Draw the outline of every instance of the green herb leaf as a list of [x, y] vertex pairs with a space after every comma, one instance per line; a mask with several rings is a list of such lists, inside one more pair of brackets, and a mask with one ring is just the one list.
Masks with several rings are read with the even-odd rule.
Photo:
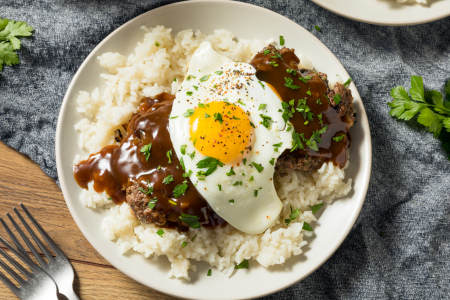
[[163, 237], [164, 231], [163, 229], [159, 229], [156, 233], [157, 234], [161, 237]]
[[348, 87], [352, 81], [352, 78], [349, 78], [343, 85], [346, 87]]
[[236, 175], [236, 174], [233, 169], [233, 167], [231, 167], [229, 172], [225, 174], [228, 176], [235, 175]]
[[265, 91], [265, 85], [260, 81], [257, 82], [262, 86], [262, 87]]
[[341, 99], [341, 98], [340, 94], [336, 94], [333, 98], [336, 105], [338, 105], [340, 103]]
[[229, 203], [234, 203], [234, 199], [230, 199], [232, 200], [229, 200]]
[[264, 55], [270, 54], [268, 53], [271, 53], [271, 50], [267, 49], [265, 51], [264, 49], [264, 53], [263, 51]]
[[257, 109], [260, 110], [264, 110], [267, 106], [267, 104], [260, 104], [259, 108]]
[[182, 195], [184, 195], [188, 187], [189, 186], [185, 183], [181, 184], [178, 184], [174, 189], [173, 194], [174, 192], [174, 197], [177, 198]]
[[336, 142], [339, 142], [345, 138], [343, 137], [347, 136], [345, 134], [340, 136], [335, 137], [331, 138]]
[[249, 267], [249, 265], [248, 260], [244, 259], [242, 262], [236, 265], [235, 264], [235, 269], [248, 269]]
[[182, 115], [187, 118], [193, 115], [195, 111], [194, 109], [187, 109], [187, 112]]
[[416, 101], [423, 102], [425, 101], [424, 94], [423, 80], [422, 77], [414, 75], [412, 76], [411, 77], [411, 88], [409, 91], [410, 94], [412, 99]]
[[304, 221], [302, 229], [308, 231], [313, 231], [312, 227], [307, 223], [305, 222]]
[[245, 166], [247, 162], [247, 158], [243, 158], [243, 160], [242, 161]]
[[216, 73], [218, 75], [222, 75], [223, 73], [223, 71], [217, 71], [213, 72]]
[[254, 162], [252, 162], [252, 164], [256, 169], [258, 172], [259, 173], [261, 173], [264, 169], [265, 168], [261, 165]]
[[283, 36], [280, 36], [280, 46], [284, 46], [285, 42], [285, 41]]
[[168, 157], [168, 161], [170, 165], [172, 162], [171, 158], [172, 154], [172, 149], [168, 150], [170, 151], [167, 151], [166, 156]]
[[311, 209], [313, 214], [317, 213], [324, 204], [322, 203], [320, 204], [316, 204], [318, 205], [311, 206]]
[[214, 172], [217, 168], [218, 166], [223, 167], [224, 164], [217, 159], [215, 158], [206, 156], [206, 157], [199, 161], [196, 165], [199, 169], [203, 169], [205, 168], [209, 169], [205, 172], [205, 174], [203, 175], [208, 176]]
[[442, 122], [443, 118], [439, 115], [433, 112], [431, 109], [427, 108], [423, 108], [417, 120], [418, 122], [419, 123], [427, 127], [428, 127], [429, 132], [433, 133], [434, 137], [438, 137], [443, 127], [443, 123]]
[[[195, 229], [196, 228], [200, 228], [200, 222], [198, 221], [200, 218], [196, 216], [189, 215], [187, 214], [181, 213], [181, 215], [179, 218], [189, 226]], [[193, 239], [192, 240], [193, 242]]]
[[205, 75], [200, 78], [200, 82], [204, 82], [208, 80], [211, 75]]
[[188, 75], [186, 78], [187, 81], [190, 81], [190, 79], [196, 79], [196, 77], [192, 75]]
[[288, 77], [284, 77], [285, 79], [285, 87], [287, 87], [291, 89], [300, 89], [300, 87], [299, 86], [293, 85], [293, 79], [289, 77], [288, 79]]
[[182, 242], [182, 248], [185, 248], [188, 244], [188, 242], [184, 242], [186, 241]]
[[222, 118], [222, 114], [217, 112], [218, 113], [215, 113], [213, 117], [215, 121], [218, 121], [220, 125], [221, 123], [222, 125], [223, 120]]
[[221, 184], [218, 184], [218, 187], [219, 191], [222, 191], [222, 187]]
[[145, 145], [141, 147], [140, 152], [143, 153], [144, 153], [146, 160], [147, 162], [148, 160], [149, 159], [151, 154], [150, 155], [151, 146], [152, 148], [152, 143]]
[[153, 209], [155, 207], [158, 200], [156, 197], [152, 199], [148, 202], [147, 206], [151, 209]]
[[155, 46], [159, 47], [161, 45], [157, 42], [155, 42]]
[[258, 190], [254, 190], [254, 197], [257, 197], [258, 195]]
[[274, 165], [275, 158], [273, 158], [268, 162], [272, 165]]
[[317, 25], [314, 25], [314, 28], [319, 32], [321, 32], [321, 28]]
[[187, 144], [183, 145], [181, 145], [180, 150], [182, 155], [185, 155], [186, 154], [186, 150]]
[[164, 177], [163, 183], [167, 185], [168, 184], [169, 184], [174, 181], [173, 175], [168, 175], [165, 179]]
[[250, 183], [252, 180], [253, 182], [254, 178], [252, 175], [249, 180]]

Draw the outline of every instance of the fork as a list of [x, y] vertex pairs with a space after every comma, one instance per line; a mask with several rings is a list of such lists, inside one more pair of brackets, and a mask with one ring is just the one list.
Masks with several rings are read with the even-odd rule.
[[19, 288], [14, 284], [4, 275], [0, 271], [0, 280], [18, 297], [23, 300], [46, 300], [57, 299], [57, 288], [53, 279], [28, 257], [24, 255], [2, 237], [0, 235], [0, 242], [28, 266], [32, 272], [30, 273], [2, 249], [0, 247], [0, 254], [4, 256], [10, 263], [26, 277], [26, 281], [0, 259], [0, 266], [16, 280], [20, 284]]
[[[79, 300], [73, 289], [74, 272], [70, 263], [66, 257], [26, 208], [21, 202], [20, 205], [23, 210], [37, 230], [56, 255], [56, 257], [52, 256], [41, 241], [16, 208], [12, 208], [42, 252], [47, 259], [48, 263], [45, 262], [39, 253], [9, 213], [6, 214], [15, 228], [27, 245], [35, 257], [42, 269], [53, 279], [57, 286], [59, 293], [63, 294], [69, 300]], [[20, 252], [30, 260], [32, 260], [28, 253], [9, 228], [1, 217], [0, 220], [9, 235]]]

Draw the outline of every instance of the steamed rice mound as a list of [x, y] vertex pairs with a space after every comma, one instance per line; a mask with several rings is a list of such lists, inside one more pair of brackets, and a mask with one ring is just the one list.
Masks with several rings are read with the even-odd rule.
[[[165, 255], [171, 263], [170, 277], [189, 279], [188, 270], [197, 270], [190, 260], [204, 261], [219, 269], [227, 276], [231, 276], [235, 265], [246, 259], [253, 259], [265, 267], [283, 263], [293, 255], [298, 255], [302, 253], [301, 247], [308, 243], [302, 239], [309, 232], [302, 230], [303, 222], [311, 223], [316, 220], [309, 207], [322, 203], [331, 203], [335, 198], [347, 195], [351, 189], [352, 179], [345, 180], [345, 169], [338, 168], [331, 163], [326, 163], [315, 173], [292, 171], [285, 177], [275, 177], [275, 186], [283, 205], [279, 218], [262, 234], [247, 234], [235, 229], [230, 225], [212, 230], [204, 229], [191, 229], [186, 233], [180, 233], [175, 230], [165, 229], [163, 238], [155, 233], [161, 228], [153, 224], [143, 224], [135, 217], [127, 204], [113, 205], [105, 193], [95, 193], [92, 181], [88, 190], [82, 190], [80, 199], [87, 208], [103, 207], [109, 210], [108, 216], [103, 220], [102, 229], [108, 238], [116, 242], [121, 253], [131, 250], [142, 253], [145, 257]], [[85, 117], [75, 127], [80, 133], [80, 146], [90, 153], [98, 152], [104, 146], [115, 143], [113, 132], [127, 122], [136, 111], [142, 98], [154, 96], [163, 92], [174, 94], [184, 78], [192, 55], [201, 42], [206, 40], [211, 42], [215, 50], [231, 59], [247, 62], [270, 41], [246, 40], [237, 40], [231, 33], [224, 30], [216, 30], [213, 35], [206, 36], [199, 31], [185, 30], [173, 36], [170, 29], [159, 26], [151, 29], [142, 27], [145, 32], [143, 41], [137, 44], [134, 54], [126, 57], [118, 53], [106, 53], [98, 57], [100, 63], [109, 73], [100, 75], [106, 81], [106, 87], [102, 94], [97, 88], [91, 93], [81, 91], [77, 99], [78, 111]], [[283, 220], [289, 218], [291, 206], [300, 210], [301, 214], [288, 227]], [[312, 64], [303, 55], [298, 54], [301, 60], [301, 68], [312, 68]], [[78, 154], [73, 163], [78, 163], [82, 158]], [[182, 242], [188, 242], [186, 248], [182, 247]], [[337, 76], [335, 80], [342, 81]]]

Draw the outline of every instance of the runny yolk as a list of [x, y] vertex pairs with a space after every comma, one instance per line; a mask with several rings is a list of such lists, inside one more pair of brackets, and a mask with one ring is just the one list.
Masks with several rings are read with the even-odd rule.
[[243, 109], [238, 106], [221, 101], [204, 104], [204, 107], [198, 107], [190, 118], [190, 135], [196, 149], [206, 156], [214, 157], [224, 163], [236, 163], [241, 159], [249, 154], [254, 140], [253, 128], [250, 124], [250, 119]]

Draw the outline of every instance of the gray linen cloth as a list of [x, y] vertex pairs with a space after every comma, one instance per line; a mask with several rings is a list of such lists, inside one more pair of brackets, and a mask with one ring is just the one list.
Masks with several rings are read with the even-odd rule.
[[[324, 265], [303, 281], [264, 299], [441, 299], [450, 298], [450, 163], [440, 144], [430, 134], [414, 121], [404, 122], [395, 120], [388, 115], [391, 88], [397, 85], [408, 85], [412, 74], [423, 76], [426, 87], [442, 91], [445, 82], [450, 76], [450, 18], [426, 24], [406, 27], [386, 27], [364, 24], [335, 15], [307, 0], [285, 1], [256, 0], [247, 2], [270, 9], [293, 20], [314, 34], [337, 56], [354, 80], [363, 100], [369, 119], [373, 144], [373, 167], [367, 198], [355, 225], [339, 249]], [[135, 16], [170, 2], [153, 0], [139, 0], [131, 1], [115, 0], [101, 1], [1, 0], [0, 5], [0, 17], [26, 21], [35, 28], [34, 37], [23, 40], [23, 48], [19, 52], [21, 64], [12, 68], [6, 66], [0, 78], [0, 140], [28, 156], [39, 164], [46, 174], [57, 180], [54, 146], [55, 131], [60, 105], [69, 83], [77, 69], [93, 48], [115, 29]], [[323, 29], [320, 33], [314, 30], [315, 23]]]

